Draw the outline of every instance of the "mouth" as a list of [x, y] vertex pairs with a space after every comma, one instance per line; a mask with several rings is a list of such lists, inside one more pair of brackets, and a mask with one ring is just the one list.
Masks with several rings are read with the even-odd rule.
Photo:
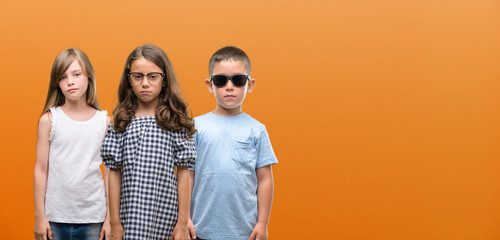
[[151, 94], [151, 91], [142, 91], [139, 93], [144, 94]]
[[66, 91], [68, 92], [73, 92], [79, 89], [77, 88], [71, 88]]
[[231, 95], [227, 95], [223, 97], [227, 98], [234, 98], [237, 96]]

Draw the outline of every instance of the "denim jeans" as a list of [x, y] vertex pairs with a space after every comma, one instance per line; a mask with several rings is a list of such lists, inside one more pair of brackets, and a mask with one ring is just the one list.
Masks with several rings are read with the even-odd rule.
[[99, 239], [100, 231], [101, 231], [102, 223], [79, 224], [57, 223], [53, 222], [49, 222], [50, 224], [53, 240], [95, 240]]

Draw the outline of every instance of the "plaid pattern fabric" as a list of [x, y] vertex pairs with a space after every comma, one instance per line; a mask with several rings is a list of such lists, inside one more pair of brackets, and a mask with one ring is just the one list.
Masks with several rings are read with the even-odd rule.
[[178, 212], [177, 187], [177, 180], [175, 173], [175, 166], [194, 166], [196, 157], [195, 147], [192, 139], [187, 139], [188, 131], [165, 131], [157, 125], [154, 116], [148, 116], [133, 119], [124, 133], [117, 132], [110, 125], [101, 149], [101, 155], [106, 168], [117, 168], [122, 167], [122, 178], [120, 208], [120, 219], [125, 231], [125, 239], [152, 240], [169, 239], [176, 224]]

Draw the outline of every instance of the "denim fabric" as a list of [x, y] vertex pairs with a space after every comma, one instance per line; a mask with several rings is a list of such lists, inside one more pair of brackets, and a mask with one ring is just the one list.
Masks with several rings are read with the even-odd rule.
[[102, 223], [78, 224], [57, 223], [53, 222], [49, 222], [50, 224], [53, 240], [95, 240], [99, 239], [100, 231], [101, 231]]

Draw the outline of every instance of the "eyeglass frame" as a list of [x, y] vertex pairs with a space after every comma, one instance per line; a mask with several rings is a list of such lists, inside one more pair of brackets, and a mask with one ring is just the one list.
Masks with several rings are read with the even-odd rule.
[[[165, 73], [157, 72], [151, 72], [146, 74], [138, 72], [131, 72], [127, 74], [127, 76], [132, 83], [140, 83], [145, 80], [144, 79], [145, 75], [146, 77], [146, 78], [150, 84], [154, 84], [153, 83], [150, 78], [150, 75], [153, 74], [160, 74], [161, 78], [163, 79], [166, 75]], [[141, 81], [139, 82], [137, 82], [129, 76], [133, 75], [131, 74], [141, 74], [142, 76]]]

